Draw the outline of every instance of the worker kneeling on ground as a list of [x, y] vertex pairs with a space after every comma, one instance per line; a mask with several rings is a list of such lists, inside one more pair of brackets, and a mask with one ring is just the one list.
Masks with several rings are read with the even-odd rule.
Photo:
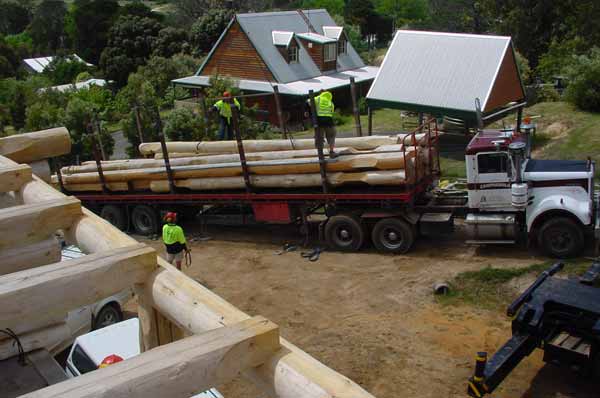
[[[332, 100], [332, 93], [328, 91], [322, 91], [319, 96], [315, 97], [315, 105], [317, 116], [317, 123], [321, 130], [321, 142], [315, 142], [316, 145], [323, 145], [323, 137], [325, 137], [329, 146], [329, 155], [332, 159], [338, 156], [334, 151], [336, 135], [336, 131], [333, 119], [334, 111], [334, 104]], [[309, 112], [311, 110], [310, 103], [307, 103]], [[316, 135], [314, 140], [317, 140]]]
[[189, 252], [183, 230], [180, 226], [176, 224], [177, 218], [177, 214], [173, 212], [169, 212], [165, 215], [164, 219], [166, 223], [163, 227], [162, 236], [166, 248], [167, 256], [167, 261], [176, 266], [180, 271], [183, 258], [184, 251]]
[[231, 94], [226, 91], [223, 94], [224, 99], [222, 99], [216, 102], [210, 110], [215, 111], [219, 114], [220, 123], [218, 139], [221, 140], [227, 139], [228, 140], [233, 140], [232, 114], [231, 105], [232, 103], [236, 106], [239, 111], [240, 107], [240, 104], [236, 98], [231, 99]]

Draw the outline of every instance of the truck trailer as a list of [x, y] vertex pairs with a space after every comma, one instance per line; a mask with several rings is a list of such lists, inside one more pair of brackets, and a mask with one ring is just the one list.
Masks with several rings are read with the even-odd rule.
[[[594, 190], [595, 163], [590, 160], [540, 160], [531, 158], [531, 135], [528, 130], [513, 129], [481, 130], [474, 135], [465, 149], [467, 190], [450, 196], [438, 187], [442, 172], [439, 165], [439, 134], [436, 121], [431, 119], [403, 139], [408, 143], [417, 143], [417, 136], [422, 137], [420, 150], [428, 153], [425, 167], [418, 162], [406, 161], [406, 173], [415, 176], [394, 186], [367, 186], [361, 183], [336, 188], [326, 187], [326, 177], [321, 188], [251, 188], [244, 190], [196, 191], [183, 188], [165, 194], [133, 189], [125, 192], [70, 192], [82, 201], [84, 205], [122, 229], [130, 229], [140, 234], [154, 234], [159, 230], [161, 212], [176, 211], [183, 215], [200, 216], [204, 221], [219, 220], [233, 215], [241, 222], [296, 224], [307, 234], [310, 217], [318, 213], [323, 220], [319, 229], [330, 248], [341, 251], [358, 251], [370, 240], [379, 251], [390, 253], [407, 253], [420, 235], [453, 233], [456, 219], [462, 219], [466, 228], [468, 242], [474, 244], [508, 244], [520, 242], [537, 245], [547, 256], [563, 258], [577, 255], [583, 248], [586, 237], [598, 234], [598, 202]], [[323, 159], [324, 164], [337, 159]]]

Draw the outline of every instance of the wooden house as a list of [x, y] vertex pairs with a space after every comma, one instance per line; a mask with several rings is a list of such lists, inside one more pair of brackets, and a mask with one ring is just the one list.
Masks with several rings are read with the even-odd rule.
[[327, 11], [322, 9], [259, 13], [237, 14], [231, 21], [204, 61], [195, 75], [174, 80], [172, 84], [190, 89], [191, 97], [198, 97], [200, 90], [209, 85], [211, 76], [226, 76], [235, 79], [244, 94], [266, 94], [245, 99], [245, 106], [258, 105], [265, 119], [277, 125], [276, 101], [273, 94], [275, 85], [280, 95], [286, 121], [294, 123], [302, 119], [303, 107], [309, 91], [331, 90], [337, 107], [350, 105], [350, 77], [354, 78], [360, 93], [365, 95], [379, 68], [366, 65], [352, 46], [343, 27], [337, 26]]

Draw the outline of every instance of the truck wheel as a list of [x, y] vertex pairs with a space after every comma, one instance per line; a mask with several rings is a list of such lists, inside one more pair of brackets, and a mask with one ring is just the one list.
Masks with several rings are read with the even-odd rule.
[[584, 241], [584, 237], [583, 232], [576, 222], [566, 217], [559, 217], [546, 220], [539, 230], [538, 237], [538, 244], [548, 256], [559, 258], [565, 258], [579, 255], [583, 249]]
[[361, 248], [364, 241], [364, 232], [359, 222], [353, 217], [342, 215], [339, 215], [330, 217], [325, 226], [325, 236], [327, 243], [333, 249], [341, 251], [355, 251]]
[[99, 329], [119, 322], [123, 319], [123, 315], [118, 305], [108, 303], [104, 306], [98, 313], [94, 320], [93, 330]]
[[113, 205], [107, 205], [103, 206], [100, 212], [100, 216], [104, 219], [109, 222], [116, 227], [121, 230], [126, 230], [126, 218], [123, 211], [120, 207]]
[[141, 235], [151, 235], [156, 233], [158, 229], [157, 214], [155, 210], [151, 207], [143, 205], [137, 205], [133, 210], [131, 214], [131, 221], [134, 228], [137, 233]]
[[372, 240], [376, 248], [380, 251], [388, 253], [398, 253], [402, 254], [407, 252], [412, 247], [416, 235], [414, 227], [402, 219], [394, 218], [385, 218], [377, 222], [374, 227], [372, 233]]

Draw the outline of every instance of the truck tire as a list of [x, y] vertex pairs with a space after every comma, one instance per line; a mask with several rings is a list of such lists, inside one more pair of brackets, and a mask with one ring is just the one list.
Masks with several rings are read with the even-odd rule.
[[116, 227], [121, 230], [125, 230], [127, 226], [126, 219], [123, 209], [118, 206], [112, 205], [103, 206], [100, 212], [100, 216], [104, 219], [109, 222]]
[[543, 223], [539, 230], [537, 238], [539, 247], [543, 249], [544, 253], [549, 256], [557, 258], [564, 258], [573, 257], [579, 255], [583, 249], [584, 243], [584, 235], [582, 230], [572, 219], [565, 217], [558, 217], [547, 220]]
[[376, 223], [372, 231], [372, 239], [373, 243], [378, 250], [385, 253], [395, 253], [402, 254], [408, 252], [414, 243], [416, 235], [414, 227], [402, 219], [396, 218], [385, 218]]
[[325, 237], [328, 244], [332, 249], [342, 251], [356, 251], [360, 249], [364, 241], [364, 232], [360, 222], [353, 217], [344, 215], [339, 215], [330, 217], [325, 226]]
[[152, 207], [144, 205], [137, 205], [133, 210], [131, 214], [131, 223], [137, 233], [141, 235], [151, 235], [157, 233], [158, 227], [157, 213]]
[[94, 319], [93, 330], [96, 330], [119, 322], [123, 320], [123, 314], [118, 304], [113, 303], [109, 303], [102, 307], [102, 308]]

